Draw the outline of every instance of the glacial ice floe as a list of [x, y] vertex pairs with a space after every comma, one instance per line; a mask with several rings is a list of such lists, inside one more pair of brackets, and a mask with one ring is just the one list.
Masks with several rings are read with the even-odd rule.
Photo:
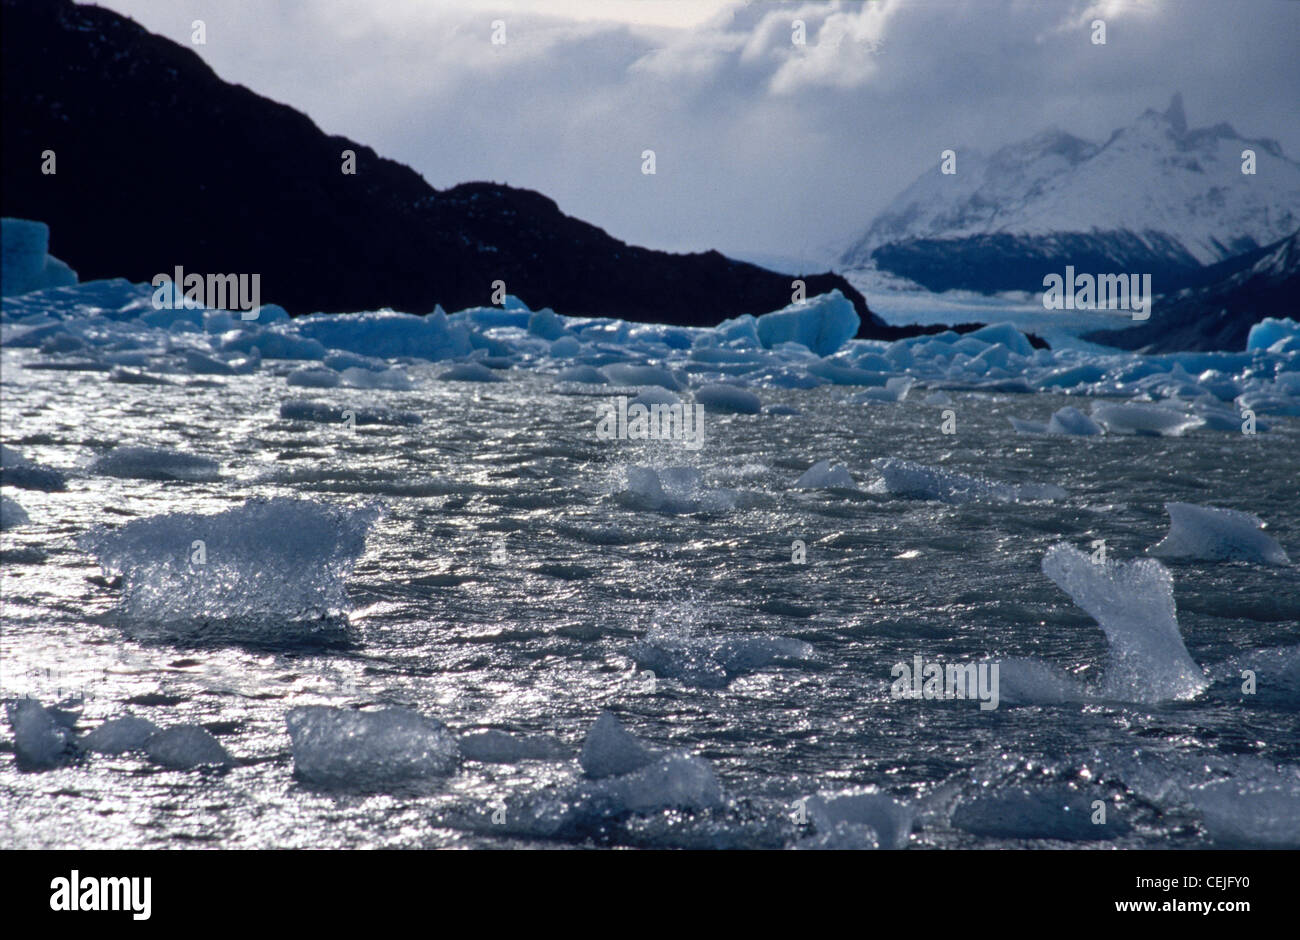
[[441, 722], [408, 709], [392, 707], [369, 712], [325, 706], [306, 706], [292, 709], [285, 718], [293, 749], [294, 775], [306, 784], [329, 789], [371, 789], [388, 787], [432, 777], [442, 777], [457, 770], [462, 754], [455, 738]]
[[1061, 542], [1047, 551], [1042, 562], [1042, 571], [1073, 599], [1076, 604], [1094, 618], [1105, 633], [1109, 646], [1109, 659], [1100, 695], [1113, 700], [1147, 702], [1194, 698], [1209, 686], [1208, 679], [1186, 650], [1178, 625], [1169, 570], [1153, 559], [1093, 561], [1092, 556]]
[[308, 639], [348, 608], [343, 580], [364, 550], [367, 531], [378, 516], [375, 508], [351, 509], [292, 498], [251, 499], [242, 506], [212, 515], [173, 513], [133, 521], [116, 528], [97, 527], [78, 539], [78, 546], [95, 556], [106, 574], [122, 576], [119, 616], [127, 624], [166, 624], [220, 631], [222, 624], [234, 630], [242, 625], [253, 631], [249, 636], [270, 642], [297, 634]]
[[90, 472], [99, 475], [125, 478], [164, 481], [210, 482], [220, 478], [220, 467], [217, 461], [196, 455], [158, 448], [130, 446], [119, 446], [95, 459], [90, 466]]
[[166, 728], [148, 737], [144, 743], [145, 752], [150, 760], [172, 770], [188, 770], [204, 766], [228, 767], [234, 763], [231, 756], [215, 737], [205, 729], [197, 725], [179, 725]]
[[716, 384], [706, 384], [695, 390], [695, 402], [704, 406], [709, 413], [759, 414], [762, 407], [760, 398], [751, 391], [732, 385]]
[[691, 466], [672, 466], [656, 467], [645, 465], [630, 465], [625, 470], [626, 485], [615, 494], [616, 499], [627, 508], [673, 514], [700, 512], [723, 512], [735, 508], [738, 498], [733, 491], [722, 488], [710, 488], [705, 485], [701, 472]]
[[872, 848], [899, 849], [907, 846], [915, 817], [915, 809], [885, 794], [867, 788], [813, 795], [803, 801], [808, 819], [817, 834], [813, 840], [805, 840], [796, 845], [801, 848], [866, 849]]
[[1245, 561], [1271, 565], [1290, 565], [1290, 560], [1280, 543], [1262, 531], [1266, 523], [1255, 515], [1239, 511], [1170, 501], [1164, 505], [1170, 517], [1170, 530], [1164, 539], [1150, 549], [1151, 554], [1162, 558], [1213, 561]]
[[49, 240], [49, 227], [43, 222], [5, 217], [0, 223], [0, 279], [4, 295], [21, 295], [29, 292], [77, 284], [77, 274], [67, 264], [48, 254]]
[[133, 715], [125, 715], [107, 720], [79, 740], [79, 745], [86, 750], [113, 755], [142, 750], [150, 738], [160, 730], [152, 721]]
[[24, 457], [21, 453], [6, 446], [0, 445], [0, 480], [5, 484], [27, 489], [51, 492], [66, 490], [66, 479], [62, 472], [38, 464]]
[[655, 760], [656, 754], [623, 726], [611, 712], [605, 711], [600, 714], [589, 730], [580, 753], [579, 762], [585, 774], [593, 779], [634, 772]]
[[1098, 402], [1092, 406], [1092, 418], [1112, 433], [1158, 436], [1180, 436], [1187, 431], [1205, 425], [1205, 420], [1199, 416], [1184, 413], [1170, 408], [1152, 404], [1136, 403], [1117, 404]]
[[815, 463], [799, 477], [794, 486], [801, 489], [855, 489], [856, 485], [849, 471], [841, 465], [833, 465], [828, 458]]
[[20, 768], [30, 770], [45, 770], [58, 766], [73, 757], [71, 730], [59, 720], [57, 714], [32, 698], [23, 698], [7, 702], [5, 706], [6, 714], [14, 733], [14, 749]]
[[28, 515], [18, 502], [6, 496], [0, 495], [0, 531], [6, 531], [27, 524], [30, 520]]
[[955, 504], [983, 500], [1010, 502], [1060, 499], [1066, 496], [1065, 490], [1050, 484], [1012, 484], [996, 482], [944, 468], [933, 467], [898, 458], [873, 458], [872, 464], [882, 476], [884, 491], [892, 495], [908, 498], [932, 500]]

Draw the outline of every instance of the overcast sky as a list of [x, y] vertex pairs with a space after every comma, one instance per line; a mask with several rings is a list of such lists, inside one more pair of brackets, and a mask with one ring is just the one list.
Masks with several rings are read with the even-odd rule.
[[[1229, 121], [1245, 136], [1275, 137], [1292, 159], [1300, 158], [1300, 55], [1300, 3], [1293, 0], [869, 0], [865, 2], [739, 2], [724, 0], [99, 0], [156, 32], [188, 44], [193, 19], [205, 20], [207, 43], [196, 50], [224, 78], [304, 111], [326, 132], [346, 135], [416, 169], [438, 189], [469, 180], [491, 180], [542, 191], [566, 212], [599, 225], [623, 240], [658, 248], [806, 258], [842, 249], [886, 203], [949, 148], [995, 149], [1053, 125], [1096, 141], [1182, 90], [1191, 126]], [[1105, 20], [1107, 44], [1093, 45], [1089, 23]], [[643, 176], [641, 153], [653, 148], [658, 172]], [[792, 43], [794, 20], [806, 23], [806, 45]], [[505, 21], [505, 45], [492, 44], [494, 20]]]

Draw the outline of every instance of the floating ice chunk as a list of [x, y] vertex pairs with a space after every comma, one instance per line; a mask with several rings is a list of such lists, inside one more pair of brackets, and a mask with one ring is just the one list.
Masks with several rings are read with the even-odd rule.
[[872, 387], [886, 387], [887, 379], [884, 374], [841, 364], [826, 359], [810, 363], [806, 367], [808, 373], [838, 385], [850, 385]]
[[290, 374], [286, 378], [286, 384], [290, 386], [316, 388], [332, 388], [341, 385], [341, 377], [339, 373], [330, 368], [314, 367], [299, 370]]
[[173, 382], [165, 378], [144, 372], [137, 372], [119, 367], [113, 369], [109, 376], [109, 381], [127, 384], [162, 386], [174, 385]]
[[985, 326], [965, 335], [966, 338], [975, 340], [990, 344], [999, 344], [1019, 356], [1030, 357], [1034, 352], [1033, 347], [1025, 335], [1015, 328], [1012, 324], [1004, 322]]
[[1114, 812], [1109, 813], [1104, 823], [1093, 823], [1092, 796], [1064, 786], [1042, 789], [1016, 788], [978, 796], [958, 805], [952, 815], [952, 825], [976, 835], [1000, 839], [1048, 839], [1064, 841], [1090, 841], [1114, 839], [1129, 832], [1131, 827]]
[[121, 478], [169, 481], [209, 482], [220, 478], [220, 466], [216, 461], [195, 455], [155, 448], [129, 446], [118, 447], [96, 459], [89, 468], [92, 473]]
[[776, 405], [770, 405], [765, 408], [765, 413], [776, 416], [802, 416], [802, 411], [790, 405], [774, 404]]
[[1204, 674], [1188, 654], [1177, 622], [1170, 572], [1155, 559], [1095, 563], [1089, 555], [1061, 542], [1047, 551], [1041, 569], [1102, 627], [1110, 647], [1110, 664], [1104, 679], [1104, 695], [1115, 700], [1146, 702], [1193, 698], [1209, 686]]
[[711, 766], [703, 759], [685, 754], [669, 754], [631, 773], [610, 777], [588, 786], [590, 793], [612, 801], [622, 812], [645, 813], [661, 809], [674, 808], [695, 812], [720, 807], [724, 802], [722, 787]]
[[942, 391], [935, 391], [927, 395], [922, 404], [933, 406], [951, 405], [953, 401], [947, 393]]
[[1300, 322], [1289, 318], [1270, 318], [1261, 320], [1252, 326], [1248, 334], [1246, 347], [1247, 351], [1258, 350], [1266, 350], [1278, 342], [1289, 338], [1300, 337]]
[[307, 784], [326, 788], [375, 789], [429, 777], [442, 777], [456, 771], [461, 755], [456, 740], [441, 722], [400, 707], [367, 712], [321, 706], [292, 708], [286, 719], [293, 750], [295, 776]]
[[1188, 792], [1188, 798], [1200, 813], [1205, 827], [1216, 847], [1300, 848], [1300, 777], [1292, 767], [1282, 770], [1269, 768], [1239, 775], [1233, 778], [1193, 787]]
[[604, 373], [595, 367], [583, 365], [585, 366], [577, 366], [563, 370], [556, 376], [557, 381], [587, 384], [608, 384], [609, 380]]
[[994, 482], [955, 471], [928, 466], [897, 458], [877, 458], [872, 460], [873, 466], [882, 474], [885, 490], [891, 494], [908, 498], [931, 499], [953, 504], [979, 500], [991, 500], [1007, 502], [1060, 499], [1067, 494], [1059, 487], [1048, 484], [1023, 484], [1017, 485]]
[[695, 393], [695, 403], [704, 405], [709, 411], [720, 413], [757, 414], [761, 411], [761, 400], [752, 392], [732, 385], [710, 384], [699, 387]]
[[887, 379], [883, 388], [870, 388], [862, 392], [857, 396], [859, 400], [869, 400], [893, 403], [904, 401], [915, 380], [909, 377], [898, 376]]
[[1046, 429], [1048, 433], [1078, 436], [1089, 436], [1103, 434], [1103, 429], [1096, 422], [1072, 406], [1066, 406], [1055, 412], [1050, 419]]
[[80, 740], [80, 745], [86, 750], [109, 754], [119, 754], [129, 751], [142, 750], [149, 739], [159, 731], [158, 727], [146, 719], [131, 715], [124, 716], [107, 720]]
[[220, 349], [222, 353], [242, 352], [268, 359], [295, 360], [323, 360], [326, 355], [326, 347], [318, 341], [279, 331], [254, 328], [246, 328], [235, 335], [225, 334]]
[[839, 793], [820, 794], [808, 797], [804, 804], [809, 819], [819, 833], [831, 831], [839, 826], [846, 825], [869, 827], [878, 836], [880, 847], [890, 849], [901, 849], [907, 845], [915, 813], [913, 809], [884, 794], [868, 790], [851, 790]]
[[682, 391], [685, 386], [668, 368], [645, 365], [640, 366], [623, 363], [611, 363], [602, 369], [610, 381], [617, 385], [634, 387], [641, 386], [659, 386], [674, 391]]
[[461, 381], [491, 383], [505, 382], [504, 378], [491, 369], [477, 362], [467, 362], [452, 367], [438, 376], [441, 381]]
[[671, 513], [681, 513], [701, 511], [724, 511], [735, 507], [735, 494], [727, 490], [704, 488], [700, 472], [688, 466], [654, 468], [649, 466], [630, 465], [626, 471], [626, 488], [618, 494], [619, 500], [631, 508]]
[[1164, 504], [1171, 518], [1171, 527], [1167, 536], [1150, 550], [1151, 554], [1164, 558], [1215, 561], [1244, 561], [1283, 566], [1291, 564], [1289, 558], [1278, 542], [1262, 531], [1266, 524], [1258, 517], [1247, 512], [1176, 502]]
[[758, 337], [764, 347], [771, 348], [783, 342], [798, 342], [820, 356], [832, 355], [857, 334], [861, 320], [853, 304], [836, 288], [828, 293], [794, 303], [778, 311], [759, 316], [755, 324]]
[[681, 405], [681, 398], [673, 392], [660, 386], [651, 386], [644, 389], [636, 396], [628, 402], [628, 408], [638, 405], [648, 408], [654, 405]]
[[530, 334], [540, 337], [549, 341], [557, 340], [568, 332], [565, 320], [548, 307], [531, 314], [528, 320], [527, 329]]
[[[1247, 418], [1238, 412], [1208, 404], [1203, 399], [1193, 405], [1195, 414], [1204, 419], [1206, 428], [1214, 430], [1240, 433], [1248, 427]], [[1271, 426], [1262, 419], [1256, 418], [1254, 424], [1254, 428], [1257, 433], [1266, 433]]]
[[403, 356], [431, 360], [461, 357], [470, 354], [469, 330], [461, 323], [450, 323], [444, 312], [439, 309], [425, 317], [389, 311], [359, 313], [342, 316], [331, 314], [315, 314], [295, 319], [292, 327], [303, 337], [316, 340], [328, 348], [348, 351], [361, 355], [389, 359]]
[[854, 489], [856, 485], [850, 473], [843, 466], [831, 464], [830, 460], [822, 460], [817, 462], [800, 476], [795, 484], [795, 488], [820, 489]]
[[550, 355], [554, 358], [572, 358], [580, 354], [582, 350], [582, 344], [578, 339], [570, 335], [564, 335], [552, 342], [549, 351]]
[[824, 831], [819, 829], [816, 834], [800, 840], [791, 847], [796, 850], [852, 851], [876, 850], [881, 848], [880, 837], [870, 825], [842, 822], [834, 824]]
[[587, 776], [595, 779], [633, 772], [653, 762], [658, 755], [627, 730], [622, 725], [612, 713], [606, 711], [601, 713], [589, 731], [582, 748], [579, 761]]
[[372, 508], [354, 510], [305, 500], [278, 498], [250, 500], [242, 506], [213, 515], [174, 513], [133, 521], [114, 529], [99, 527], [77, 540], [79, 547], [95, 555], [107, 575], [122, 575], [121, 613], [128, 622], [209, 624], [221, 621], [264, 623], [271, 638], [288, 631], [292, 622], [312, 625], [348, 609], [344, 579], [364, 549], [367, 531], [379, 513]]
[[28, 515], [16, 501], [0, 494], [0, 531], [5, 531], [26, 524], [30, 521]]
[[6, 716], [14, 732], [14, 747], [19, 767], [26, 770], [44, 770], [58, 766], [70, 757], [71, 737], [68, 728], [61, 723], [51, 711], [32, 698], [24, 698], [5, 703]]
[[32, 462], [13, 449], [0, 445], [0, 479], [6, 484], [28, 489], [47, 491], [62, 491], [67, 487], [63, 473]]
[[145, 742], [145, 751], [150, 760], [170, 769], [179, 770], [193, 769], [202, 766], [230, 766], [234, 761], [217, 739], [202, 727], [195, 725], [179, 725], [162, 730], [150, 736]]
[[7, 217], [0, 220], [0, 282], [5, 296], [25, 294], [34, 291], [75, 285], [78, 280], [76, 273], [63, 262], [48, 254], [49, 227], [41, 222]]
[[384, 408], [345, 408], [333, 406], [322, 402], [300, 399], [292, 399], [282, 403], [280, 407], [280, 417], [287, 420], [306, 421], [325, 423], [344, 423], [350, 420], [357, 425], [387, 425], [408, 426], [421, 424], [422, 419], [416, 413]]
[[1125, 434], [1135, 434], [1151, 436], [1181, 436], [1185, 431], [1203, 426], [1206, 422], [1203, 418], [1156, 405], [1137, 403], [1117, 404], [1098, 402], [1092, 406], [1092, 417], [1110, 432]]
[[555, 760], [566, 759], [572, 755], [559, 740], [548, 736], [521, 737], [497, 730], [496, 729], [463, 736], [459, 739], [459, 751], [466, 759], [492, 763], [514, 763], [526, 760]]

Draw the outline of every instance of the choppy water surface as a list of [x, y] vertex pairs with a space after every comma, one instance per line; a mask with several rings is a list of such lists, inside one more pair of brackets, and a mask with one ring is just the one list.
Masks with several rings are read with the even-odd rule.
[[[4, 534], [2, 671], [5, 697], [33, 694], [46, 704], [84, 694], [81, 729], [127, 710], [160, 724], [202, 723], [237, 760], [228, 772], [164, 770], [136, 755], [91, 757], [51, 772], [20, 772], [10, 751], [0, 757], [0, 843], [10, 847], [392, 847], [592, 845], [791, 846], [811, 837], [795, 801], [815, 793], [874, 786], [913, 809], [912, 846], [1060, 845], [1150, 847], [1269, 843], [1260, 833], [1297, 826], [1300, 754], [1295, 667], [1300, 608], [1296, 569], [1240, 563], [1171, 563], [1178, 619], [1189, 652], [1215, 682], [1192, 702], [1004, 705], [890, 699], [891, 666], [917, 656], [948, 663], [1023, 656], [1054, 664], [1091, 683], [1107, 664], [1104, 634], [1039, 568], [1046, 550], [1062, 539], [1085, 550], [1102, 538], [1112, 559], [1136, 558], [1168, 532], [1167, 500], [1213, 505], [1256, 513], [1294, 559], [1300, 552], [1300, 418], [1270, 418], [1271, 432], [1252, 436], [1199, 429], [1181, 437], [1052, 437], [1014, 434], [1008, 416], [1040, 420], [1076, 398], [953, 392], [956, 434], [942, 435], [940, 410], [916, 391], [902, 404], [849, 403], [846, 389], [762, 390], [764, 405], [793, 404], [802, 415], [708, 415], [703, 448], [597, 440], [595, 398], [518, 369], [502, 385], [436, 381], [440, 365], [411, 366], [415, 391], [311, 390], [311, 397], [343, 407], [383, 405], [419, 413], [422, 425], [355, 427], [281, 420], [285, 368], [157, 387], [107, 382], [103, 373], [26, 370], [32, 350], [3, 352], [5, 443], [70, 475], [66, 493], [12, 489], [33, 523]], [[93, 528], [168, 513], [218, 513], [252, 498], [280, 495], [383, 510], [346, 585], [352, 608], [350, 643], [307, 646], [262, 623], [243, 642], [146, 631], [120, 620], [117, 592], [74, 540]], [[487, 821], [492, 808], [571, 788], [582, 774], [574, 759], [494, 764], [466, 761], [455, 775], [395, 793], [324, 793], [295, 780], [285, 715], [292, 706], [404, 705], [440, 719], [458, 734], [491, 728], [557, 737], [576, 755], [598, 713], [609, 709], [650, 746], [687, 749], [713, 764], [729, 800], [723, 809], [624, 814], [553, 839]], [[1056, 483], [1069, 495], [1055, 502], [946, 504], [874, 493], [872, 459], [891, 455], [1011, 483]], [[146, 481], [89, 473], [92, 459], [124, 444], [169, 448], [217, 460], [221, 477], [209, 482]], [[632, 464], [695, 466], [705, 489], [667, 512], [618, 494]], [[766, 637], [806, 641], [813, 654], [723, 665], [711, 653], [726, 641]], [[823, 457], [848, 467], [859, 491], [793, 489], [796, 478]], [[1104, 840], [1059, 821], [1064, 805], [1086, 809], [1098, 798], [1121, 825]], [[1242, 694], [1242, 668], [1258, 670], [1259, 693]], [[308, 574], [288, 564], [266, 578], [291, 582]], [[791, 563], [794, 539], [806, 543], [807, 564]]]

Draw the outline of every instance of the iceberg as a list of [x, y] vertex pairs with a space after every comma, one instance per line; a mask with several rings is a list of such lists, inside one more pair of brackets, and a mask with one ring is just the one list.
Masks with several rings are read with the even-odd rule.
[[820, 460], [801, 475], [795, 484], [795, 488], [816, 489], [855, 489], [856, 485], [851, 475], [842, 465], [832, 465], [830, 460]]
[[7, 217], [0, 220], [0, 282], [5, 296], [25, 294], [34, 291], [75, 285], [78, 281], [77, 274], [63, 262], [48, 254], [49, 238], [49, 227], [41, 222]]
[[6, 715], [14, 732], [14, 748], [20, 770], [48, 770], [63, 764], [72, 757], [72, 737], [70, 731], [51, 710], [45, 708], [34, 698], [25, 698], [7, 702], [5, 706]]
[[1047, 424], [1047, 433], [1077, 436], [1093, 436], [1102, 434], [1103, 430], [1101, 426], [1072, 406], [1066, 406], [1053, 413]]
[[1103, 694], [1112, 700], [1148, 702], [1194, 698], [1209, 686], [1208, 679], [1186, 651], [1177, 620], [1170, 572], [1154, 559], [1096, 562], [1089, 555], [1061, 542], [1045, 553], [1041, 569], [1102, 627], [1110, 647], [1110, 663], [1104, 678]]
[[158, 727], [146, 719], [131, 715], [126, 715], [107, 720], [93, 731], [83, 737], [78, 744], [85, 750], [114, 755], [132, 751], [143, 750], [151, 737], [159, 732]]
[[1246, 347], [1247, 351], [1262, 350], [1268, 350], [1276, 343], [1290, 339], [1300, 338], [1300, 322], [1289, 318], [1273, 318], [1269, 317], [1255, 323], [1249, 330]]
[[0, 444], [0, 481], [6, 484], [28, 489], [52, 492], [66, 489], [65, 477], [61, 472], [43, 466], [29, 460], [13, 449]]
[[221, 744], [205, 729], [196, 725], [180, 725], [167, 728], [152, 735], [144, 743], [145, 752], [151, 761], [173, 770], [187, 770], [205, 766], [227, 767], [233, 764], [232, 758]]
[[613, 714], [607, 711], [602, 712], [589, 731], [583, 745], [579, 759], [580, 764], [586, 776], [596, 779], [635, 772], [653, 762], [658, 755], [624, 728]]
[[5, 531], [26, 524], [30, 521], [28, 516], [19, 503], [9, 497], [0, 495], [0, 531]]
[[287, 636], [294, 624], [310, 638], [330, 625], [331, 618], [341, 617], [348, 607], [344, 579], [365, 548], [366, 534], [378, 515], [377, 508], [350, 509], [291, 498], [251, 499], [242, 506], [213, 515], [173, 513], [133, 521], [116, 528], [97, 527], [77, 540], [78, 546], [96, 556], [106, 575], [123, 578], [119, 612], [127, 623], [187, 625], [205, 630], [242, 624], [257, 628], [252, 635], [269, 641]]
[[92, 473], [112, 477], [161, 481], [210, 482], [220, 479], [220, 465], [215, 461], [204, 457], [156, 448], [128, 446], [120, 446], [94, 460], [89, 468]]
[[804, 806], [809, 820], [820, 834], [835, 831], [838, 827], [853, 826], [869, 829], [877, 837], [880, 848], [899, 849], [907, 846], [915, 814], [914, 810], [887, 795], [864, 789], [816, 795], [805, 798]]
[[375, 425], [413, 426], [422, 423], [420, 416], [412, 412], [383, 408], [349, 408], [339, 407], [316, 401], [300, 399], [291, 399], [282, 403], [279, 411], [281, 419], [325, 423], [345, 423], [351, 420], [356, 426]]
[[386, 311], [359, 313], [343, 316], [319, 314], [296, 318], [291, 326], [303, 338], [316, 341], [328, 349], [345, 351], [364, 356], [386, 358], [407, 357], [431, 360], [465, 357], [471, 352], [469, 332], [462, 323], [450, 323], [442, 309], [424, 316]]
[[1170, 531], [1163, 540], [1149, 550], [1155, 556], [1171, 559], [1191, 559], [1209, 561], [1243, 561], [1282, 566], [1290, 565], [1290, 559], [1279, 543], [1262, 531], [1266, 524], [1258, 517], [1247, 512], [1176, 502], [1165, 503], [1171, 522]]
[[455, 739], [441, 722], [407, 709], [393, 707], [369, 712], [322, 706], [305, 706], [292, 709], [285, 718], [292, 745], [295, 777], [309, 785], [329, 789], [379, 789], [431, 777], [443, 777], [456, 771], [462, 755]]
[[785, 342], [798, 342], [819, 356], [828, 356], [836, 352], [859, 332], [861, 320], [853, 305], [837, 288], [828, 293], [791, 304], [779, 311], [764, 314], [756, 318], [755, 327], [758, 339], [764, 347], [770, 349]]
[[1204, 426], [1205, 419], [1196, 415], [1190, 415], [1162, 406], [1138, 403], [1115, 404], [1098, 402], [1092, 406], [1092, 417], [1109, 432], [1153, 436], [1181, 436], [1185, 431]]
[[1059, 487], [1048, 484], [1010, 484], [994, 482], [955, 471], [925, 465], [893, 457], [872, 459], [872, 464], [882, 474], [884, 490], [892, 495], [908, 498], [927, 499], [956, 504], [973, 501], [990, 500], [1008, 502], [1063, 499], [1067, 494]]

